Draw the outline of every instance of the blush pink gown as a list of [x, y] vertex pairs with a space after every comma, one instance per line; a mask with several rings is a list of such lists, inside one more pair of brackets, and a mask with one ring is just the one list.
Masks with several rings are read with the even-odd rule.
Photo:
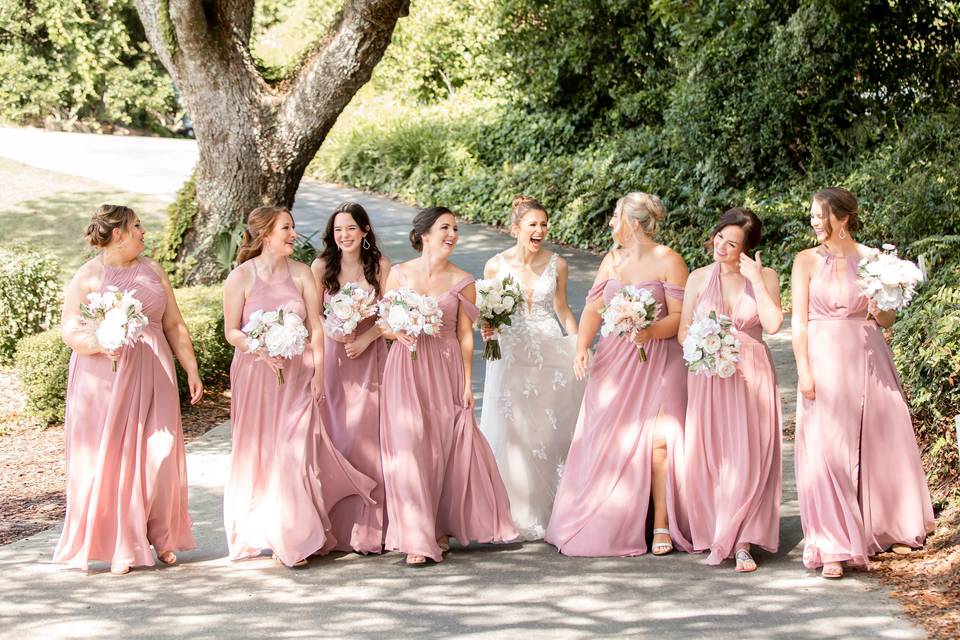
[[[380, 402], [379, 398], [387, 352], [386, 341], [379, 337], [356, 359], [347, 358], [344, 344], [326, 336], [324, 344], [324, 375], [325, 401], [321, 406], [324, 422], [334, 447], [358, 470], [376, 482], [372, 497], [376, 504], [371, 504], [358, 495], [345, 498], [331, 508], [329, 515], [337, 542], [336, 550], [366, 553], [378, 553], [382, 551], [384, 531], [384, 495], [380, 443]], [[354, 335], [362, 335], [373, 326], [376, 318], [367, 318], [358, 325]], [[325, 291], [325, 301], [332, 297]]]
[[[934, 529], [934, 515], [909, 412], [891, 354], [878, 325], [867, 317], [867, 301], [855, 284], [858, 257], [837, 258], [821, 251], [823, 263], [810, 280], [808, 319], [808, 358], [817, 396], [810, 402], [798, 394], [796, 449], [796, 475], [802, 524], [805, 538], [804, 565], [814, 569], [826, 562], [843, 561], [867, 567], [869, 557], [898, 543], [921, 548], [926, 534]], [[845, 282], [836, 276], [837, 261], [846, 272]]]
[[[512, 522], [508, 496], [498, 471], [492, 450], [480, 431], [473, 410], [463, 406], [464, 379], [462, 355], [457, 335], [458, 310], [462, 307], [474, 319], [478, 313], [476, 307], [461, 295], [461, 290], [474, 281], [469, 275], [438, 299], [443, 318], [441, 331], [436, 336], [420, 336], [417, 341], [417, 360], [413, 362], [408, 348], [399, 342], [393, 344], [388, 354], [381, 397], [381, 441], [388, 516], [385, 547], [408, 554], [422, 555], [438, 562], [443, 558], [436, 539], [447, 534], [465, 545], [471, 541], [491, 542], [512, 540], [519, 535]], [[401, 267], [395, 267], [401, 282], [404, 278]]]
[[[646, 553], [652, 532], [647, 531], [651, 502], [653, 438], [658, 416], [667, 445], [668, 468], [666, 494], [670, 533], [675, 546], [688, 551], [686, 516], [679, 500], [679, 464], [682, 460], [683, 423], [686, 400], [686, 373], [679, 344], [675, 339], [650, 341], [645, 346], [649, 361], [641, 362], [635, 343], [621, 337], [609, 336], [600, 339], [589, 367], [586, 390], [545, 538], [563, 554], [573, 556], [633, 556]], [[662, 305], [661, 318], [666, 314], [666, 296], [682, 300], [684, 289], [658, 281], [645, 281], [636, 285], [649, 289]], [[601, 297], [608, 303], [623, 285], [617, 279], [609, 279], [593, 287], [586, 298], [589, 303]]]
[[54, 561], [85, 570], [90, 560], [134, 566], [155, 565], [151, 544], [157, 552], [184, 550], [195, 548], [188, 511], [185, 455], [173, 355], [161, 327], [167, 298], [158, 275], [142, 260], [130, 268], [103, 267], [102, 293], [110, 284], [126, 291], [134, 290], [149, 321], [141, 340], [123, 349], [116, 373], [106, 355], [73, 355], [70, 362], [66, 402], [65, 432], [67, 471], [67, 507], [64, 528], [54, 554]]
[[[310, 385], [314, 372], [313, 356], [309, 348], [300, 356], [283, 361], [285, 384], [279, 385], [271, 369], [254, 355], [236, 349], [231, 368], [231, 389], [232, 457], [229, 477], [224, 496], [224, 519], [230, 559], [235, 560], [258, 555], [265, 549], [271, 549], [285, 565], [290, 566], [311, 555], [328, 552], [337, 545], [328, 514], [340, 501], [351, 496], [360, 496], [370, 505], [375, 482], [352, 467], [333, 446], [322, 423], [321, 412], [311, 393]], [[265, 283], [258, 275], [243, 308], [242, 324], [246, 324], [252, 312], [258, 310], [274, 310], [282, 305], [302, 317], [306, 317], [304, 302], [290, 274], [281, 283]]]
[[[685, 455], [685, 497], [693, 545], [696, 551], [710, 550], [707, 564], [718, 564], [734, 555], [737, 543], [748, 543], [775, 553], [779, 543], [779, 513], [781, 490], [781, 419], [780, 398], [772, 356], [764, 341], [752, 285], [748, 280], [731, 316], [741, 345], [737, 371], [730, 379], [689, 373], [684, 447]], [[696, 317], [702, 317], [713, 311], [724, 313], [719, 264], [714, 264], [709, 281], [696, 306]]]

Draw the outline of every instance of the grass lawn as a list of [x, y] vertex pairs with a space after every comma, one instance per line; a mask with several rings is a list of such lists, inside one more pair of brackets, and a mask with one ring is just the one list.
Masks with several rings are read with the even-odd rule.
[[153, 196], [125, 192], [91, 180], [31, 167], [0, 157], [0, 182], [4, 187], [0, 192], [0, 246], [21, 243], [53, 253], [60, 261], [64, 281], [93, 253], [84, 240], [84, 232], [93, 212], [101, 204], [107, 203], [128, 205], [137, 212], [147, 232], [148, 249], [162, 233], [166, 218], [166, 202]]

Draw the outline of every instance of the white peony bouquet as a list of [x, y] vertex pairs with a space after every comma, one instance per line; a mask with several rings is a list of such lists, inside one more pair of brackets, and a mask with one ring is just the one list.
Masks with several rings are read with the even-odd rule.
[[[142, 303], [134, 297], [136, 290], [124, 291], [114, 286], [108, 286], [103, 293], [95, 292], [88, 294], [86, 303], [80, 305], [81, 313], [97, 342], [104, 350], [112, 351], [126, 345], [132, 344], [141, 338], [143, 329], [149, 324], [149, 319], [143, 314]], [[117, 360], [112, 360], [112, 370], [117, 371]]]
[[[387, 293], [379, 303], [378, 307], [380, 320], [387, 329], [394, 333], [403, 332], [416, 339], [420, 334], [433, 335], [437, 334], [442, 325], [442, 313], [437, 299], [431, 296], [419, 294], [410, 287], [401, 287]], [[416, 343], [410, 346], [411, 360], [416, 360]]]
[[872, 250], [870, 254], [859, 261], [857, 273], [859, 277], [857, 285], [866, 297], [873, 300], [880, 310], [900, 310], [906, 308], [911, 301], [917, 286], [924, 279], [921, 270], [912, 262], [898, 258], [895, 246], [890, 244], [883, 244], [882, 250]]
[[691, 372], [708, 376], [717, 375], [721, 378], [728, 378], [734, 375], [740, 354], [740, 342], [736, 335], [737, 332], [728, 316], [711, 311], [708, 317], [699, 319], [691, 324], [682, 346], [684, 361]]
[[353, 283], [347, 283], [324, 304], [325, 325], [329, 333], [342, 337], [353, 333], [362, 320], [375, 315], [377, 310], [375, 294], [373, 290], [367, 291], [357, 284]]
[[[653, 324], [661, 310], [661, 305], [649, 289], [644, 288], [633, 285], [627, 285], [620, 288], [608, 304], [604, 305], [600, 311], [603, 322], [600, 329], [601, 335], [605, 337], [610, 335], [626, 337], [632, 340], [637, 333]], [[637, 346], [641, 362], [647, 362], [647, 353], [642, 345]]]
[[[247, 353], [254, 353], [264, 350], [268, 356], [289, 359], [300, 355], [304, 352], [309, 334], [302, 318], [297, 314], [282, 306], [273, 311], [256, 310], [252, 313], [246, 325], [242, 328], [242, 332], [248, 336]], [[278, 384], [284, 384], [283, 368], [278, 368], [276, 374]]]
[[[502, 279], [493, 278], [476, 281], [477, 299], [477, 306], [479, 310], [478, 325], [484, 323], [497, 332], [501, 326], [509, 326], [512, 322], [512, 315], [521, 303], [523, 299], [522, 287], [509, 275]], [[499, 360], [502, 356], [500, 346], [496, 336], [486, 342], [483, 355], [486, 360]]]

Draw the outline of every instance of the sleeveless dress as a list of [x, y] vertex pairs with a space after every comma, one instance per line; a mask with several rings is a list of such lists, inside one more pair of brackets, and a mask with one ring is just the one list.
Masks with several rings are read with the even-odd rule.
[[[855, 283], [859, 256], [837, 257], [820, 251], [823, 262], [810, 279], [808, 323], [808, 358], [817, 396], [810, 402], [798, 394], [796, 445], [796, 475], [802, 526], [805, 535], [804, 564], [813, 569], [827, 562], [846, 561], [854, 565], [869, 566], [869, 557], [898, 543], [921, 548], [927, 533], [934, 530], [933, 510], [909, 412], [889, 348], [878, 325], [867, 317], [867, 301]], [[837, 262], [846, 272], [846, 282], [837, 279]]]
[[[341, 500], [350, 496], [360, 496], [372, 506], [371, 493], [376, 483], [352, 467], [333, 446], [322, 423], [321, 413], [311, 394], [310, 385], [314, 372], [313, 356], [309, 346], [301, 356], [283, 360], [285, 384], [278, 384], [274, 372], [254, 355], [236, 349], [231, 368], [231, 390], [232, 455], [229, 478], [224, 494], [224, 519], [230, 559], [236, 560], [259, 555], [263, 549], [271, 549], [285, 565], [290, 566], [311, 555], [330, 551], [338, 543], [332, 533], [328, 512]], [[306, 311], [302, 297], [289, 273], [281, 283], [266, 283], [258, 275], [243, 308], [241, 327], [255, 310], [274, 310], [282, 306], [306, 319]]]
[[[324, 378], [325, 402], [321, 404], [323, 421], [333, 445], [356, 469], [377, 482], [372, 497], [376, 504], [371, 504], [358, 495], [345, 498], [331, 508], [329, 515], [336, 542], [335, 550], [368, 553], [380, 553], [383, 545], [385, 505], [380, 445], [380, 402], [379, 398], [387, 352], [386, 341], [379, 337], [358, 357], [354, 359], [347, 358], [344, 344], [325, 335], [324, 346]], [[376, 317], [362, 320], [354, 333], [357, 337], [373, 327]], [[325, 291], [324, 302], [333, 297]]]
[[65, 523], [52, 560], [85, 570], [90, 560], [134, 566], [155, 565], [151, 544], [158, 553], [196, 548], [187, 507], [187, 486], [185, 456], [177, 385], [172, 352], [161, 327], [167, 297], [161, 279], [142, 259], [129, 268], [104, 267], [100, 293], [112, 285], [124, 291], [133, 291], [149, 321], [140, 341], [123, 348], [116, 373], [107, 355], [71, 355], [66, 398], [65, 435], [67, 472], [67, 503]]
[[[686, 402], [686, 373], [679, 344], [675, 339], [651, 340], [645, 346], [649, 361], [641, 362], [636, 345], [628, 339], [611, 335], [600, 339], [588, 370], [588, 379], [581, 409], [545, 539], [566, 556], [632, 556], [647, 553], [648, 527], [651, 518], [652, 456], [654, 432], [659, 415], [668, 450], [666, 496], [671, 537], [678, 549], [690, 550], [686, 538], [686, 518], [679, 500], [684, 411]], [[636, 284], [650, 290], [663, 307], [659, 319], [666, 315], [666, 296], [682, 300], [683, 288], [653, 280]], [[623, 285], [618, 279], [609, 279], [594, 286], [587, 295], [587, 304], [599, 298], [609, 303]]]
[[[780, 397], [772, 356], [763, 338], [754, 291], [748, 280], [731, 316], [740, 344], [740, 357], [735, 374], [728, 379], [689, 373], [684, 447], [685, 455], [685, 502], [689, 519], [692, 545], [697, 552], [709, 549], [708, 564], [718, 564], [734, 556], [737, 543], [749, 543], [775, 553], [779, 543], [779, 514], [781, 490], [781, 420]], [[710, 279], [696, 306], [695, 317], [700, 319], [712, 311], [725, 314], [721, 286], [720, 264], [716, 263], [711, 268]]]
[[[417, 341], [417, 361], [412, 360], [408, 348], [397, 341], [388, 353], [381, 398], [381, 442], [388, 517], [385, 548], [409, 554], [422, 555], [438, 562], [443, 558], [436, 539], [446, 534], [454, 537], [462, 544], [512, 540], [518, 535], [510, 516], [509, 500], [489, 445], [478, 428], [473, 410], [463, 406], [464, 381], [462, 356], [456, 330], [460, 306], [473, 319], [478, 313], [476, 307], [461, 295], [461, 290], [475, 280], [467, 276], [438, 299], [442, 314], [442, 328], [435, 336], [420, 336]], [[401, 265], [393, 268], [404, 285], [405, 279]]]
[[[503, 327], [499, 339], [503, 356], [501, 360], [487, 361], [480, 426], [494, 453], [510, 499], [512, 518], [523, 540], [538, 540], [544, 537], [575, 425], [585, 383], [576, 379], [572, 365], [576, 349], [576, 335], [565, 337], [553, 310], [557, 283], [557, 255], [553, 254], [543, 273], [535, 280], [531, 291], [525, 291], [525, 304], [513, 315], [512, 325]], [[520, 282], [500, 255], [497, 280], [510, 275]]]

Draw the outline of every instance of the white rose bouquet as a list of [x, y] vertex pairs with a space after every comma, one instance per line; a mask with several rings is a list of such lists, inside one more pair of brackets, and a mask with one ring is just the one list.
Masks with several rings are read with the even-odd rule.
[[[86, 303], [80, 305], [81, 314], [97, 342], [105, 351], [113, 351], [125, 345], [132, 344], [141, 338], [143, 329], [149, 324], [149, 319], [143, 314], [142, 303], [134, 297], [136, 290], [124, 291], [109, 285], [104, 293], [94, 292], [88, 294]], [[117, 372], [117, 360], [112, 360], [112, 370]]]
[[[380, 320], [387, 329], [394, 333], [403, 332], [416, 339], [420, 334], [433, 335], [437, 334], [442, 325], [442, 314], [437, 299], [431, 296], [419, 294], [410, 287], [401, 287], [388, 293], [379, 301], [378, 309]], [[416, 341], [410, 346], [411, 358], [414, 362], [417, 358], [416, 349]]]
[[[512, 324], [512, 317], [523, 299], [522, 287], [509, 275], [502, 279], [484, 279], [476, 282], [477, 298], [477, 306], [479, 310], [478, 326], [484, 323], [498, 333], [500, 326], [508, 326]], [[485, 343], [483, 357], [487, 360], [499, 360], [502, 356], [499, 342], [496, 335]]]
[[[301, 317], [297, 314], [282, 306], [273, 311], [258, 310], [253, 312], [241, 331], [248, 336], [247, 353], [254, 353], [263, 350], [271, 357], [280, 357], [288, 359], [300, 355], [304, 352], [309, 334]], [[284, 384], [283, 368], [278, 368], [276, 374], [278, 384]]]
[[859, 261], [857, 273], [859, 277], [857, 285], [866, 297], [874, 301], [878, 309], [898, 311], [907, 307], [913, 298], [917, 286], [924, 279], [921, 270], [912, 262], [898, 258], [895, 246], [890, 244], [883, 244], [882, 250], [872, 250], [870, 254]]
[[[661, 305], [656, 299], [650, 290], [632, 285], [627, 285], [620, 288], [608, 304], [604, 305], [600, 311], [603, 323], [600, 330], [603, 337], [611, 335], [632, 338], [640, 331], [650, 326], [656, 319], [661, 309]], [[643, 345], [637, 345], [641, 362], [646, 362], [648, 357]]]
[[717, 375], [721, 378], [728, 378], [734, 375], [740, 354], [740, 343], [731, 320], [728, 316], [711, 311], [708, 317], [699, 319], [691, 324], [682, 346], [684, 361], [691, 372], [708, 376]]
[[356, 283], [347, 283], [333, 296], [324, 305], [325, 325], [329, 333], [342, 337], [353, 333], [361, 321], [374, 315], [377, 310], [374, 290], [366, 291]]

